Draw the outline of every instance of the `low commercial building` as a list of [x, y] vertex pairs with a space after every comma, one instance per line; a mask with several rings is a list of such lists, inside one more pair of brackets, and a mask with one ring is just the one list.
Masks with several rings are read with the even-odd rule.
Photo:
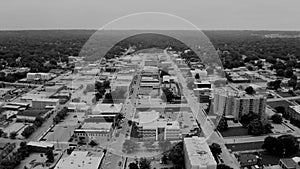
[[45, 118], [50, 114], [53, 112], [53, 108], [52, 110], [46, 109], [33, 109], [32, 108], [22, 111], [18, 112], [17, 117], [17, 121], [26, 121], [31, 122], [35, 121], [36, 118], [39, 117]]
[[55, 85], [53, 86], [45, 86], [45, 92], [52, 93], [56, 93], [64, 89], [65, 88], [67, 87], [64, 85]]
[[37, 142], [31, 141], [27, 143], [27, 147], [28, 146], [30, 151], [35, 152], [46, 152], [50, 150], [54, 150], [54, 144], [46, 142]]
[[60, 159], [54, 169], [99, 169], [104, 156], [104, 153], [100, 153], [98, 156], [92, 156], [90, 155], [92, 154], [87, 151], [73, 151], [70, 156], [63, 158]]
[[121, 112], [123, 105], [121, 104], [97, 104], [92, 111], [92, 114], [117, 114]]
[[51, 73], [27, 73], [27, 80], [31, 81], [32, 80], [50, 80], [52, 78]]
[[113, 126], [113, 123], [103, 122], [87, 122], [89, 121], [85, 122], [81, 128], [77, 129], [74, 130], [75, 141], [83, 143], [87, 143], [93, 140], [100, 143], [101, 142], [104, 140], [105, 141], [109, 141], [109, 140], [111, 137], [113, 129], [112, 124]]
[[213, 156], [207, 143], [205, 138], [201, 137], [193, 136], [195, 137], [185, 138], [184, 139], [184, 147], [183, 145], [184, 150], [185, 168], [188, 169], [216, 169], [217, 164]]
[[300, 169], [300, 165], [298, 164], [299, 160], [300, 159], [293, 157], [295, 158], [286, 158], [280, 159], [278, 165], [283, 169]]
[[59, 104], [59, 99], [51, 99], [45, 98], [42, 98], [38, 99], [32, 100], [32, 108], [37, 109], [44, 109], [48, 107], [56, 108]]
[[246, 153], [244, 154], [240, 154], [238, 159], [240, 163], [241, 167], [249, 167], [257, 165], [259, 160], [258, 161], [259, 157], [257, 155], [250, 153]]

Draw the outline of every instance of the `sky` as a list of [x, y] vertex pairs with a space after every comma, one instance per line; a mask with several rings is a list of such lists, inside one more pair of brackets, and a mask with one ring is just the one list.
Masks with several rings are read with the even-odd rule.
[[[202, 30], [300, 30], [300, 0], [0, 0], [0, 30], [16, 30], [39, 29], [97, 29], [102, 28], [105, 24], [107, 29], [112, 28], [122, 28], [124, 27], [133, 29], [142, 27], [151, 28], [160, 28], [164, 29], [173, 28], [180, 29], [191, 28], [192, 24]], [[106, 24], [121, 17], [124, 17], [108, 25]], [[156, 12], [167, 13], [171, 15], [152, 13], [149, 12]], [[129, 15], [136, 13], [141, 13], [147, 12], [139, 15]]]

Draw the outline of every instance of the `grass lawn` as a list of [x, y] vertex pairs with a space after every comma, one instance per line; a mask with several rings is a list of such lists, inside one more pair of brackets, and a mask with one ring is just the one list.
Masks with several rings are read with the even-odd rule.
[[249, 135], [248, 132], [247, 128], [239, 127], [230, 127], [232, 128], [228, 128], [228, 130], [220, 132], [223, 137], [227, 137], [238, 136], [245, 136]]
[[271, 164], [269, 165], [274, 165], [278, 164], [280, 158], [269, 153], [270, 152], [265, 151], [263, 152], [261, 152], [262, 161], [263, 165], [267, 165]]
[[230, 144], [226, 144], [226, 146], [228, 149], [232, 149], [230, 150], [234, 152], [237, 151], [252, 150], [262, 149], [263, 141], [261, 141], [259, 142], [244, 143]]
[[293, 95], [289, 94], [291, 93], [278, 91], [276, 93], [283, 97], [293, 97]]
[[288, 110], [288, 107], [293, 105], [285, 100], [281, 100], [281, 101], [267, 102], [268, 105], [275, 109], [277, 107], [281, 106], [285, 107], [286, 110]]

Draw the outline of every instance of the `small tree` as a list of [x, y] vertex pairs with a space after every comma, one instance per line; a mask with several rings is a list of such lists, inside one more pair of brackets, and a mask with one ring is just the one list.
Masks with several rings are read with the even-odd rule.
[[216, 161], [218, 162], [218, 157], [222, 152], [221, 146], [220, 145], [216, 143], [213, 143], [209, 146], [212, 153]]
[[0, 137], [2, 137], [2, 135], [4, 132], [1, 128], [0, 130]]
[[273, 123], [280, 124], [281, 124], [283, 119], [282, 120], [282, 115], [277, 113], [273, 115], [272, 114], [271, 120], [272, 118]]
[[151, 169], [151, 161], [145, 158], [141, 158], [139, 162], [139, 168], [142, 169]]
[[164, 153], [162, 157], [161, 158], [162, 163], [164, 164], [168, 164], [168, 158], [166, 154]]
[[250, 122], [248, 126], [248, 133], [252, 135], [260, 135], [264, 133], [264, 129], [262, 123], [260, 119], [255, 119], [251, 121]]
[[50, 163], [54, 162], [54, 155], [52, 150], [48, 150], [45, 155], [46, 155], [47, 159], [47, 161], [52, 162]]
[[53, 119], [53, 123], [56, 124], [58, 124], [59, 123], [61, 119], [57, 116], [56, 115]]
[[251, 95], [255, 94], [255, 91], [252, 86], [248, 86], [245, 90], [247, 94]]
[[197, 79], [200, 79], [200, 75], [197, 73], [196, 72], [195, 79], [199, 80]]
[[128, 169], [139, 169], [138, 165], [134, 162], [131, 162], [128, 167], [130, 168]]
[[228, 129], [228, 125], [227, 121], [224, 116], [220, 119], [220, 120], [218, 124], [217, 129], [219, 131], [224, 131]]
[[10, 137], [11, 139], [15, 139], [17, 135], [17, 132], [14, 131], [10, 133]]
[[89, 145], [93, 147], [93, 146], [97, 146], [99, 144], [93, 140], [91, 140], [89, 144]]
[[217, 169], [234, 169], [232, 168], [231, 167], [224, 164], [218, 164], [217, 167]]

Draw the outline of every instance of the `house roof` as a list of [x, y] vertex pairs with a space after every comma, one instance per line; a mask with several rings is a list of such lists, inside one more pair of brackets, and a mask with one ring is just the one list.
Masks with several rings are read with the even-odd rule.
[[284, 159], [280, 159], [281, 163], [283, 164], [288, 168], [295, 168], [299, 169], [300, 167], [292, 158], [282, 158]]
[[23, 111], [22, 111], [17, 114], [18, 115], [25, 116], [29, 116], [34, 117], [41, 116], [48, 112], [50, 110], [44, 109], [28, 109]]

